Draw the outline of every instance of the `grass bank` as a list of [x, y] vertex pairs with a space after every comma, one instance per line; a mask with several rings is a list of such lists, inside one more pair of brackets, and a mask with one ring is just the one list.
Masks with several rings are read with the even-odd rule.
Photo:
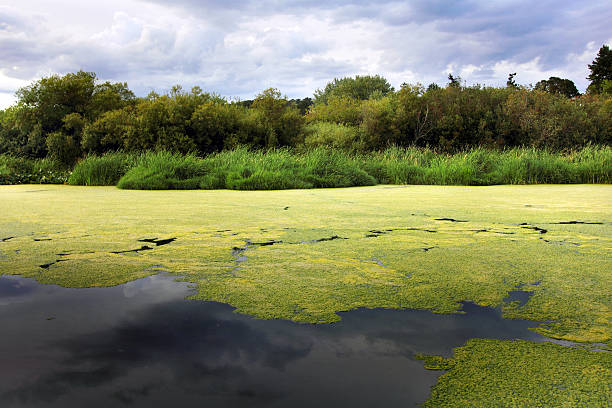
[[245, 148], [213, 154], [204, 158], [161, 151], [136, 154], [114, 153], [99, 157], [90, 157], [77, 164], [68, 182], [72, 185], [116, 185], [124, 189], [209, 189], [268, 190], [306, 188], [362, 186], [377, 184], [454, 185], [539, 184], [610, 183], [612, 179], [612, 148], [591, 146], [582, 149], [565, 153], [557, 153], [531, 148], [518, 148], [502, 151], [479, 148], [455, 154], [441, 154], [429, 149], [409, 148], [390, 148], [380, 152], [357, 155], [342, 150], [317, 148], [300, 152], [285, 149], [262, 151], [251, 151]]
[[205, 157], [164, 151], [137, 153], [114, 152], [99, 156], [89, 156], [78, 163], [70, 173], [59, 164], [48, 159], [31, 160], [0, 156], [0, 184], [51, 183], [78, 185], [116, 185], [120, 188], [149, 190], [182, 189], [272, 190], [335, 187], [364, 186], [378, 184], [441, 185], [558, 184], [608, 184], [612, 182], [612, 148], [605, 146], [589, 146], [563, 153], [531, 148], [516, 148], [502, 151], [479, 148], [453, 154], [440, 153], [431, 149], [413, 148], [389, 148], [383, 151], [364, 154], [357, 154], [338, 149], [314, 148], [302, 151], [286, 149], [254, 150], [243, 148], [212, 154]]

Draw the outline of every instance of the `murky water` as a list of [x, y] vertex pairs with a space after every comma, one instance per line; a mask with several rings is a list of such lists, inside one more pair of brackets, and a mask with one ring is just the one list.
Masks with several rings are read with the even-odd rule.
[[100, 407], [119, 406], [142, 407], [234, 407], [239, 406], [316, 407], [400, 407], [413, 406], [425, 400], [441, 372], [423, 370], [423, 363], [413, 357], [419, 353], [450, 355], [453, 348], [473, 337], [500, 338], [519, 338], [541, 341], [543, 337], [528, 330], [538, 323], [502, 319], [498, 310], [464, 304], [465, 315], [437, 315], [427, 311], [385, 310], [359, 310], [343, 313], [341, 322], [329, 325], [309, 325], [277, 320], [265, 321], [234, 313], [232, 307], [218, 303], [184, 300], [190, 293], [187, 284], [174, 282], [171, 277], [159, 275], [111, 288], [69, 289], [51, 285], [39, 285], [34, 280], [15, 277], [0, 277], [0, 407]]

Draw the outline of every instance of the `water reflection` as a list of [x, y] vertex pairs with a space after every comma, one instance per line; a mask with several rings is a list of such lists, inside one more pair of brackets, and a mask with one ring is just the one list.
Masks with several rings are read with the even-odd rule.
[[498, 311], [465, 303], [466, 315], [436, 315], [427, 311], [361, 310], [343, 313], [341, 322], [331, 325], [311, 325], [280, 321], [264, 321], [233, 313], [231, 307], [216, 303], [183, 300], [191, 292], [187, 285], [163, 276], [154, 276], [112, 288], [86, 289], [66, 289], [51, 285], [37, 285], [34, 280], [0, 276], [0, 318], [3, 323], [3, 334], [0, 338], [0, 407], [128, 406], [139, 407], [194, 406], [412, 406], [425, 399], [440, 373], [424, 370], [422, 362], [414, 359], [414, 353], [449, 354], [470, 337], [542, 339], [526, 329], [537, 323], [502, 319]]

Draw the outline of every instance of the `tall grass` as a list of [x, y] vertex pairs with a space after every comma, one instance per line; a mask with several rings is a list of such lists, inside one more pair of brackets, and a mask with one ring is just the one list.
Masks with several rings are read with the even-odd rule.
[[357, 166], [354, 158], [340, 151], [318, 148], [299, 154], [283, 149], [265, 151], [250, 151], [244, 147], [215, 154], [205, 158], [162, 151], [145, 153], [130, 160], [135, 164], [118, 180], [117, 187], [127, 189], [212, 189], [261, 190], [306, 188], [341, 187], [376, 184], [376, 179]]
[[120, 152], [114, 153], [107, 153], [101, 156], [91, 155], [82, 160], [76, 164], [68, 180], [68, 184], [75, 185], [85, 185], [89, 186], [100, 185], [115, 185], [135, 163], [138, 156]]
[[455, 154], [438, 154], [428, 149], [405, 149], [391, 148], [379, 153], [363, 156], [364, 166], [370, 173], [375, 172], [379, 183], [390, 184], [470, 185], [525, 184], [609, 183], [612, 179], [612, 147], [588, 146], [582, 149], [563, 153], [557, 153], [535, 148], [516, 148], [500, 151], [478, 148]]
[[567, 183], [610, 183], [612, 179], [612, 148], [605, 146], [588, 146], [582, 149], [561, 153], [532, 148], [518, 148], [502, 151], [478, 148], [454, 154], [442, 154], [430, 149], [414, 148], [389, 148], [384, 151], [364, 154], [355, 154], [336, 149], [315, 148], [304, 151], [278, 149], [265, 151], [243, 148], [212, 154], [204, 158], [163, 151], [138, 154], [114, 153], [99, 157], [88, 158], [77, 164], [69, 181], [72, 184], [94, 185], [98, 184], [115, 185], [127, 189], [221, 189], [254, 190], [361, 186], [379, 183], [384, 184], [469, 185]]

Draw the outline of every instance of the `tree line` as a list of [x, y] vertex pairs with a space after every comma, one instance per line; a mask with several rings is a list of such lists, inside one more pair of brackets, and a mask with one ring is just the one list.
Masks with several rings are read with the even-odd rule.
[[49, 157], [70, 165], [87, 155], [120, 150], [126, 151], [165, 150], [203, 155], [242, 146], [255, 148], [328, 146], [357, 151], [380, 150], [390, 146], [426, 146], [442, 151], [451, 152], [478, 146], [497, 148], [528, 146], [562, 149], [594, 144], [610, 145], [612, 141], [612, 51], [604, 44], [590, 67], [590, 84], [585, 95], [580, 94], [571, 80], [554, 77], [539, 82], [533, 87], [520, 86], [515, 81], [516, 73], [510, 74], [506, 87], [467, 86], [457, 77], [449, 73], [449, 82], [444, 86], [437, 85], [403, 84], [397, 91], [380, 75], [335, 79], [314, 93], [313, 98], [289, 99], [273, 88], [265, 90], [250, 101], [231, 101], [195, 86], [188, 92], [177, 86], [163, 96], [152, 92], [144, 98], [136, 97], [125, 83], [98, 82], [95, 72], [80, 72], [45, 77], [18, 91], [16, 104], [0, 112], [0, 153], [29, 158]]

